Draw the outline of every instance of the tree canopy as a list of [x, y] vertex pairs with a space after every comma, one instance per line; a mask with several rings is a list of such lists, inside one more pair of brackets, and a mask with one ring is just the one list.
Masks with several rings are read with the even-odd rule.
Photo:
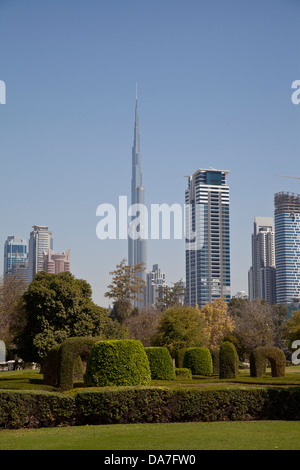
[[69, 272], [65, 272], [57, 274], [50, 274], [42, 272], [37, 274], [23, 295], [26, 321], [26, 326], [17, 338], [17, 342], [21, 356], [25, 360], [42, 360], [53, 346], [60, 343], [69, 337], [88, 336], [98, 336], [105, 335], [105, 331], [111, 321], [108, 316], [108, 310], [98, 306], [92, 301], [92, 288], [85, 280], [77, 279]]
[[135, 300], [142, 300], [141, 295], [145, 287], [145, 280], [141, 277], [141, 273], [145, 270], [143, 263], [140, 263], [134, 266], [128, 265], [127, 266], [125, 257], [116, 267], [116, 269], [109, 273], [113, 276], [112, 279], [112, 283], [107, 286], [109, 290], [105, 294], [105, 296], [114, 300], [115, 301], [127, 301], [131, 302]]

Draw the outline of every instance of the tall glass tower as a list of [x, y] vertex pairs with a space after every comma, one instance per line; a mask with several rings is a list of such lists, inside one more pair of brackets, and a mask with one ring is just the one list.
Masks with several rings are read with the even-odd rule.
[[[144, 188], [142, 184], [141, 158], [140, 147], [139, 122], [138, 113], [137, 94], [136, 97], [135, 115], [134, 134], [134, 140], [132, 150], [132, 168], [131, 191], [131, 206], [136, 214], [130, 219], [128, 234], [129, 232], [128, 243], [128, 265], [135, 266], [140, 263], [143, 263], [146, 270], [147, 266], [147, 248], [143, 222], [143, 215], [142, 211], [144, 204]], [[145, 293], [143, 294], [144, 300], [141, 302], [135, 302], [136, 306], [141, 307], [145, 305]], [[140, 276], [144, 279], [146, 287], [146, 271], [141, 271]], [[133, 226], [135, 230], [131, 230]], [[134, 208], [138, 209], [135, 212]]]
[[30, 234], [29, 245], [29, 283], [34, 279], [36, 273], [44, 270], [44, 259], [43, 252], [53, 248], [52, 232], [48, 230], [48, 226], [43, 226], [33, 225], [33, 230]]
[[227, 303], [230, 299], [230, 238], [229, 215], [229, 188], [226, 183], [227, 170], [205, 169], [199, 169], [193, 175], [188, 177], [188, 188], [185, 192], [185, 230], [186, 240], [185, 244], [186, 264], [186, 302], [191, 305], [198, 305], [200, 309], [205, 303], [209, 303], [218, 298], [223, 298]]
[[275, 194], [274, 200], [275, 208], [275, 249], [276, 271], [276, 298], [278, 304], [282, 303], [287, 304], [300, 297], [300, 194], [281, 192]]
[[5, 278], [11, 274], [15, 274], [15, 272], [21, 265], [25, 265], [27, 261], [28, 252], [27, 241], [23, 237], [12, 235], [13, 236], [8, 236], [5, 242], [4, 247], [4, 267], [3, 274]]

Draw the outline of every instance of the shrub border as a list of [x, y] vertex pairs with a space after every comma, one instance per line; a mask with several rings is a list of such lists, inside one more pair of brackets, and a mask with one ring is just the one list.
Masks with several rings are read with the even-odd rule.
[[109, 389], [80, 391], [75, 394], [69, 395], [57, 392], [9, 391], [0, 391], [0, 428], [14, 429], [82, 425], [91, 424], [162, 423], [169, 422], [243, 420], [300, 420], [300, 387], [293, 387], [280, 389], [275, 387], [241, 389], [237, 388], [224, 390], [174, 389], [159, 387], [119, 387]]

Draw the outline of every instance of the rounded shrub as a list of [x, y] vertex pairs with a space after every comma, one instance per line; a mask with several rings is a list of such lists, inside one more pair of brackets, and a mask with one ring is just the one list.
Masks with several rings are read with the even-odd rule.
[[238, 374], [238, 356], [234, 344], [226, 340], [220, 347], [219, 356], [219, 378], [235, 378]]
[[148, 358], [143, 346], [139, 340], [106, 340], [96, 342], [93, 347], [87, 362], [86, 371], [84, 378], [84, 382], [86, 386], [115, 386], [146, 385], [150, 383], [151, 379], [151, 373]]
[[151, 373], [151, 378], [154, 380], [175, 380], [175, 373], [172, 359], [170, 353], [166, 347], [145, 347], [145, 351], [147, 355], [149, 362]]
[[208, 376], [212, 375], [213, 371], [213, 366], [212, 357], [208, 349], [204, 347], [196, 347], [192, 348], [187, 348], [184, 356], [183, 363], [183, 368], [187, 368], [190, 369], [193, 375], [203, 375]]

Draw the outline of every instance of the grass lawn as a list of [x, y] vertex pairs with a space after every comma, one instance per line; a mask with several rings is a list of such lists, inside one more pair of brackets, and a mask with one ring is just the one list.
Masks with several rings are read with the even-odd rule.
[[[154, 424], [128, 424], [48, 428], [34, 429], [0, 430], [0, 450], [118, 450], [122, 451], [129, 450], [253, 450], [300, 450], [300, 421], [248, 421], [236, 422], [205, 422]], [[287, 367], [285, 377], [273, 378], [268, 370], [264, 378], [251, 378], [248, 370], [242, 370], [236, 379], [226, 380], [221, 380], [217, 377], [198, 377], [182, 381], [177, 380], [169, 382], [154, 381], [150, 384], [154, 386], [181, 387], [216, 387], [281, 386], [300, 386], [300, 366]], [[0, 389], [29, 390], [50, 390], [57, 391], [54, 387], [44, 386], [43, 377], [38, 370], [0, 372]], [[75, 393], [81, 389], [82, 384], [78, 382], [73, 390], [65, 393]]]
[[300, 450], [300, 422], [274, 421], [254, 421], [252, 422], [231, 422], [189, 423], [147, 424], [107, 425], [59, 428], [26, 429], [16, 430], [0, 430], [0, 450], [146, 450], [266, 450]]

